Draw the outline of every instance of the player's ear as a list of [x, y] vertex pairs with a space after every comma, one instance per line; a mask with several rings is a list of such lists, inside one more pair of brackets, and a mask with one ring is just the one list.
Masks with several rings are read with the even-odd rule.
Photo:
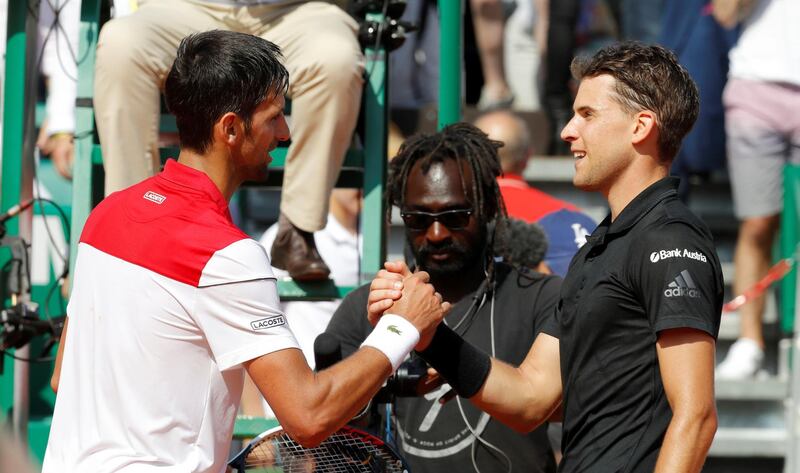
[[631, 139], [633, 145], [639, 145], [649, 138], [654, 138], [658, 135], [657, 124], [657, 119], [655, 113], [649, 110], [643, 110], [638, 112], [634, 116], [633, 129]]
[[230, 146], [235, 146], [242, 137], [243, 130], [242, 121], [238, 115], [232, 112], [227, 112], [215, 122], [213, 129], [214, 136], [217, 141], [226, 143]]

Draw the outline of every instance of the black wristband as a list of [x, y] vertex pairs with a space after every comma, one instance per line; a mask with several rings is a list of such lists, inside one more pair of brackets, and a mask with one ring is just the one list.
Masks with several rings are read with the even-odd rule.
[[484, 384], [489, 374], [491, 367], [491, 360], [488, 355], [465, 340], [444, 324], [439, 324], [429, 347], [418, 354], [424, 359], [443, 377], [460, 396], [467, 398], [474, 396]]

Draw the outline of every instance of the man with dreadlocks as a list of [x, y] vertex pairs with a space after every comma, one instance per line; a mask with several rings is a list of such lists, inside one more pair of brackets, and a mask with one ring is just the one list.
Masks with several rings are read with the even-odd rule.
[[[504, 226], [506, 215], [496, 180], [501, 171], [497, 150], [501, 145], [472, 125], [461, 123], [447, 126], [439, 133], [418, 135], [407, 140], [389, 166], [388, 200], [399, 209], [405, 224], [406, 236], [416, 267], [430, 273], [430, 281], [445, 300], [455, 305], [444, 320], [452, 329], [483, 350], [509, 363], [520, 363], [548, 317], [553, 313], [560, 285], [560, 279], [494, 261], [494, 229]], [[555, 464], [544, 426], [521, 436], [459, 398], [441, 405], [439, 399], [451, 389], [447, 384], [419, 397], [396, 398], [395, 405], [396, 435], [403, 455], [414, 473], [467, 472], [483, 473], [506, 472], [554, 472]], [[370, 331], [366, 308], [369, 286], [363, 286], [346, 296], [325, 331], [339, 340], [345, 356], [357, 350]]]

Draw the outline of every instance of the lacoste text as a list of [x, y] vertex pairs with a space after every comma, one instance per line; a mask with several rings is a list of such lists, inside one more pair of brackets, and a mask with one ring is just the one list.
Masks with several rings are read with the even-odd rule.
[[286, 324], [285, 323], [285, 319], [283, 315], [277, 315], [251, 322], [251, 327], [255, 330], [262, 330]]

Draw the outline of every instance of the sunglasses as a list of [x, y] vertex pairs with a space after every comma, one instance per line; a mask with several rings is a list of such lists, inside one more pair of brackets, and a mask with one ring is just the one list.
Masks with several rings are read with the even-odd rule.
[[418, 231], [426, 230], [433, 222], [437, 221], [446, 227], [451, 230], [459, 230], [469, 226], [470, 218], [473, 213], [473, 209], [456, 209], [433, 213], [418, 211], [402, 211], [401, 216], [407, 228], [411, 230]]

